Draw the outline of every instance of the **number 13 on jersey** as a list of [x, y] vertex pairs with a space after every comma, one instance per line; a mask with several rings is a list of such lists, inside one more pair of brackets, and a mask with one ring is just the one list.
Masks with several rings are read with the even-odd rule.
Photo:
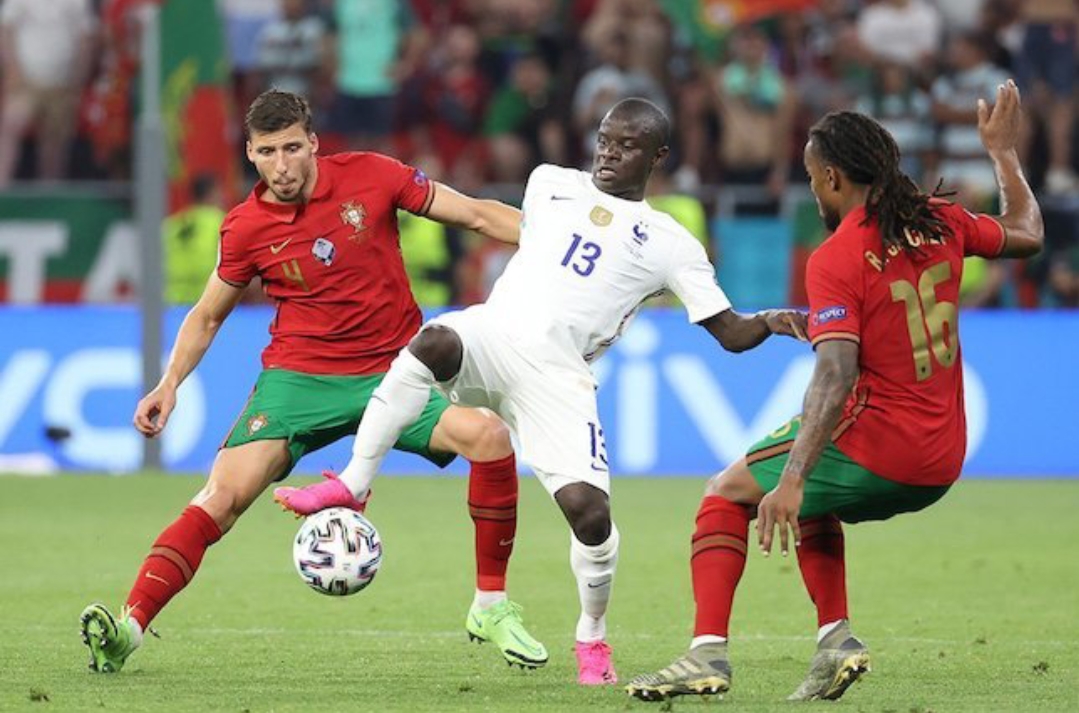
[[564, 267], [569, 267], [580, 276], [585, 277], [589, 276], [595, 268], [596, 261], [602, 253], [601, 247], [594, 242], [586, 241], [580, 234], [574, 234], [573, 239], [560, 264]]

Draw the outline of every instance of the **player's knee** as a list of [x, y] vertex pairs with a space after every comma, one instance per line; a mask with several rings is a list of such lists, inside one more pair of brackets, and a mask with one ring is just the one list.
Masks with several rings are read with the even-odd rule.
[[431, 325], [426, 327], [412, 339], [408, 347], [409, 351], [432, 371], [436, 380], [442, 382], [451, 379], [459, 372], [463, 355], [463, 347], [459, 336], [453, 329], [440, 325]]
[[468, 449], [471, 454], [470, 460], [483, 462], [504, 459], [513, 453], [510, 431], [504, 422], [492, 413], [476, 409], [474, 415], [474, 421], [468, 433]]
[[250, 500], [234, 489], [211, 481], [192, 499], [192, 504], [199, 506], [215, 521], [222, 533], [227, 532], [235, 523], [250, 504]]
[[607, 541], [610, 536], [612, 528], [608, 498], [603, 491], [590, 485], [580, 483], [564, 487], [555, 496], [577, 540], [583, 544], [590, 546], [599, 545]]

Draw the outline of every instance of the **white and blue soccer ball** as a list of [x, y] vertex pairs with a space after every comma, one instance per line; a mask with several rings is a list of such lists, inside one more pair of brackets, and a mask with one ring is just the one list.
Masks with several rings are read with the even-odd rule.
[[299, 575], [312, 589], [326, 595], [341, 596], [353, 594], [366, 588], [374, 579], [382, 561], [382, 547], [379, 533], [373, 524], [359, 512], [339, 507], [320, 511], [306, 518], [300, 528], [293, 545], [294, 562]]

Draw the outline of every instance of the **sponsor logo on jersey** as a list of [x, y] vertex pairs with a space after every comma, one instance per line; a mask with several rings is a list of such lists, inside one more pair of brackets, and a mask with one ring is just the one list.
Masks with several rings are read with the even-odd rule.
[[325, 238], [318, 238], [315, 242], [312, 248], [312, 253], [315, 258], [322, 263], [327, 266], [331, 265], [334, 259], [336, 251], [333, 243]]
[[251, 417], [247, 422], [246, 428], [248, 437], [249, 436], [253, 435], [268, 425], [269, 420], [267, 416], [264, 414], [259, 413]]
[[847, 307], [840, 305], [836, 305], [823, 308], [814, 313], [811, 318], [812, 324], [816, 326], [823, 325], [828, 323], [846, 318], [847, 314]]
[[355, 237], [368, 227], [363, 224], [366, 217], [366, 210], [362, 203], [357, 203], [353, 201], [346, 202], [348, 203], [343, 203], [339, 214], [343, 224], [352, 226], [354, 233], [350, 239], [359, 239]]
[[413, 180], [415, 184], [421, 187], [427, 185], [429, 180], [425, 173], [421, 170], [417, 169], [413, 177]]
[[270, 250], [272, 254], [277, 255], [291, 242], [292, 238], [290, 237], [285, 240], [279, 244], [275, 245], [271, 244], [270, 246]]
[[613, 219], [613, 213], [601, 206], [597, 205], [591, 211], [589, 217], [592, 223], [597, 226], [602, 227], [609, 226]]
[[633, 241], [642, 247], [648, 240], [648, 235], [645, 231], [642, 224], [638, 223], [633, 228]]

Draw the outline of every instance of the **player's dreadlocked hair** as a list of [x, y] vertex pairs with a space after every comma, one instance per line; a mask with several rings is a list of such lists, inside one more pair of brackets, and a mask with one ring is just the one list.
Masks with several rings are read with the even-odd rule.
[[810, 129], [809, 135], [822, 160], [839, 168], [853, 181], [870, 186], [865, 208], [868, 219], [876, 219], [881, 231], [885, 255], [893, 247], [917, 254], [921, 249], [906, 239], [905, 230], [920, 234], [926, 242], [939, 242], [950, 236], [950, 229], [935, 213], [931, 204], [931, 199], [951, 194], [940, 193], [940, 183], [931, 195], [923, 193], [909, 177], [900, 170], [900, 152], [892, 136], [877, 122], [865, 115], [853, 112], [841, 111], [827, 114]]

